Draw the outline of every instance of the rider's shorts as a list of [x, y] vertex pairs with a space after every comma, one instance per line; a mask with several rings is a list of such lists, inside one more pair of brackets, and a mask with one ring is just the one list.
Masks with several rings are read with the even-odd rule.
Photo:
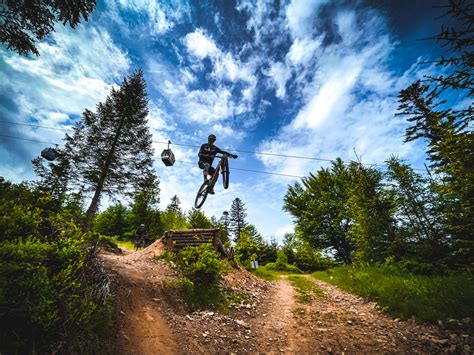
[[208, 163], [201, 161], [199, 161], [198, 164], [199, 168], [203, 169], [206, 173], [207, 172], [212, 175], [214, 173], [215, 169]]

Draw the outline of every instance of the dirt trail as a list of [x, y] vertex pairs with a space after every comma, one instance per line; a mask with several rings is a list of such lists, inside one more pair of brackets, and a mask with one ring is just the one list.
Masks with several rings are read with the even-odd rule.
[[319, 296], [315, 294], [311, 302], [303, 304], [296, 300], [297, 293], [285, 278], [271, 283], [258, 279], [246, 271], [237, 269], [225, 277], [223, 286], [240, 294], [246, 294], [246, 299], [226, 313], [207, 311], [189, 313], [176, 295], [168, 295], [164, 280], [176, 279], [176, 275], [165, 261], [152, 261], [151, 256], [162, 251], [163, 246], [158, 243], [143, 251], [120, 256], [109, 254], [104, 255], [104, 259], [116, 275], [117, 293], [117, 326], [116, 353], [122, 354], [242, 353], [254, 352], [275, 353], [358, 352], [391, 352], [434, 353], [445, 352], [470, 353], [474, 346], [474, 340], [466, 334], [450, 332], [431, 326], [411, 321], [400, 321], [392, 319], [378, 310], [375, 304], [308, 276], [320, 289]]
[[308, 342], [308, 332], [305, 327], [301, 327], [296, 316], [302, 308], [295, 300], [296, 292], [286, 279], [275, 280], [269, 299], [265, 308], [266, 313], [262, 313], [262, 317], [257, 318], [253, 324], [257, 334], [257, 343], [256, 347], [262, 352], [267, 353], [309, 353], [313, 351]]
[[117, 280], [117, 327], [118, 331], [115, 352], [122, 354], [154, 354], [158, 351], [162, 354], [176, 354], [179, 349], [173, 334], [162, 314], [163, 303], [160, 290], [163, 279], [174, 274], [165, 263], [150, 262], [147, 257], [142, 261], [143, 252], [134, 253], [128, 252], [122, 256], [107, 254], [103, 258], [108, 262], [116, 273]]

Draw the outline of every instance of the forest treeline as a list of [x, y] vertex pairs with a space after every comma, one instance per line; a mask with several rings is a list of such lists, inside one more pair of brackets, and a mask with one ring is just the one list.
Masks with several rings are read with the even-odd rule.
[[346, 165], [339, 159], [333, 162], [329, 168], [322, 169], [290, 187], [285, 197], [284, 208], [295, 217], [297, 234], [316, 248], [330, 251], [336, 259], [347, 264], [354, 262], [369, 264], [382, 263], [388, 260], [402, 262], [409, 270], [421, 272], [437, 272], [460, 269], [472, 272], [474, 264], [474, 161], [473, 98], [474, 91], [473, 54], [474, 37], [472, 33], [473, 19], [473, 5], [466, 2], [450, 0], [444, 7], [446, 11], [445, 16], [453, 21], [453, 25], [443, 26], [442, 31], [431, 39], [437, 41], [448, 53], [433, 62], [440, 68], [440, 76], [429, 76], [415, 82], [399, 93], [399, 105], [397, 114], [406, 118], [409, 124], [405, 133], [405, 142], [421, 140], [427, 147], [426, 153], [429, 164], [424, 174], [419, 173], [411, 167], [393, 156], [388, 158], [385, 171], [355, 162]]
[[[396, 157], [388, 157], [385, 170], [355, 162], [346, 165], [339, 159], [288, 187], [283, 206], [295, 218], [296, 232], [285, 236], [282, 245], [267, 240], [246, 219], [245, 203], [239, 198], [234, 199], [228, 215], [210, 218], [198, 210], [182, 211], [178, 197], [174, 197], [164, 209], [159, 208], [160, 184], [153, 166], [152, 136], [148, 124], [148, 101], [143, 71], [137, 70], [126, 77], [93, 111], [86, 109], [76, 122], [72, 134], [64, 136], [64, 145], [57, 149], [58, 157], [52, 162], [40, 157], [32, 160], [38, 180], [16, 184], [0, 178], [0, 353], [86, 353], [95, 351], [111, 329], [113, 297], [110, 280], [101, 265], [97, 250], [104, 241], [132, 239], [138, 226], [145, 224], [151, 242], [169, 229], [196, 228], [220, 228], [224, 243], [235, 248], [235, 261], [250, 269], [251, 260], [257, 260], [271, 269], [299, 272], [325, 269], [337, 263], [371, 266], [390, 265], [414, 273], [455, 273], [472, 275], [474, 259], [474, 146], [472, 104], [473, 88], [473, 65], [472, 6], [461, 0], [450, 0], [444, 9], [456, 25], [443, 27], [440, 34], [432, 38], [440, 43], [449, 54], [435, 61], [442, 74], [416, 82], [400, 92], [398, 113], [409, 121], [405, 141], [424, 141], [429, 164], [426, 172], [420, 173]], [[40, 39], [53, 29], [54, 20], [60, 20], [73, 26], [94, 9], [95, 1], [84, 1], [80, 11], [72, 11], [67, 7], [55, 9], [50, 2], [43, 2], [31, 12], [23, 12], [19, 2], [7, 1], [12, 19], [48, 11], [38, 24], [36, 38]], [[7, 47], [20, 53], [36, 53], [33, 39], [25, 37], [21, 31], [22, 21], [7, 22], [1, 26], [10, 26], [12, 37], [0, 38]], [[194, 266], [183, 263], [191, 280], [200, 278]], [[99, 207], [106, 197], [125, 203], [114, 203], [100, 213]], [[190, 255], [198, 261], [201, 256], [190, 250]]]

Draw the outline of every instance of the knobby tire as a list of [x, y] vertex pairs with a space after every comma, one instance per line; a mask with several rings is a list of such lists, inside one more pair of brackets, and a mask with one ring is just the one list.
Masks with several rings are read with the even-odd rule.
[[222, 164], [222, 173], [223, 185], [224, 189], [227, 189], [229, 186], [229, 170], [228, 161], [229, 160], [225, 159]]
[[201, 186], [196, 196], [195, 203], [194, 205], [196, 209], [199, 209], [204, 203], [207, 197], [208, 193], [208, 183], [206, 180]]

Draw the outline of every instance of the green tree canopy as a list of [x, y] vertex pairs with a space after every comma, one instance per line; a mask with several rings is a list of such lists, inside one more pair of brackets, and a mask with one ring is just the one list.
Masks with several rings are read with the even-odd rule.
[[246, 219], [245, 219], [247, 215], [245, 205], [241, 199], [237, 197], [233, 200], [230, 212], [229, 227], [230, 232], [234, 235], [234, 242], [237, 243], [240, 237], [241, 233], [247, 224]]
[[284, 199], [284, 209], [291, 213], [295, 219], [297, 232], [313, 247], [320, 250], [329, 250], [334, 253], [336, 259], [347, 263], [351, 263], [354, 245], [348, 233], [353, 223], [349, 210], [349, 202], [351, 187], [351, 175], [349, 169], [345, 167], [341, 159], [336, 159], [330, 168], [319, 170], [316, 176], [312, 174], [302, 179], [302, 184], [296, 183], [289, 187]]
[[[133, 196], [138, 191], [144, 188], [150, 180], [156, 180], [152, 166], [153, 159], [152, 138], [147, 124], [148, 102], [143, 75], [143, 71], [139, 70], [124, 79], [119, 89], [113, 88], [104, 103], [98, 103], [95, 113], [85, 109], [82, 119], [75, 124], [73, 136], [66, 135], [66, 144], [62, 152], [67, 159], [70, 167], [59, 171], [70, 188], [80, 188], [84, 191], [93, 193], [86, 217], [85, 230], [89, 230], [103, 193], [111, 196], [118, 194]], [[54, 164], [48, 164], [49, 168], [36, 168], [46, 184], [54, 173]], [[37, 166], [44, 163], [40, 158]]]
[[0, 4], [0, 42], [6, 45], [8, 49], [15, 51], [20, 54], [25, 55], [32, 53], [39, 56], [39, 52], [35, 45], [35, 40], [41, 40], [54, 30], [55, 22], [61, 22], [75, 28], [80, 22], [82, 18], [87, 21], [90, 14], [94, 9], [96, 4], [96, 0], [36, 0], [32, 1], [16, 0], [3, 0]]

